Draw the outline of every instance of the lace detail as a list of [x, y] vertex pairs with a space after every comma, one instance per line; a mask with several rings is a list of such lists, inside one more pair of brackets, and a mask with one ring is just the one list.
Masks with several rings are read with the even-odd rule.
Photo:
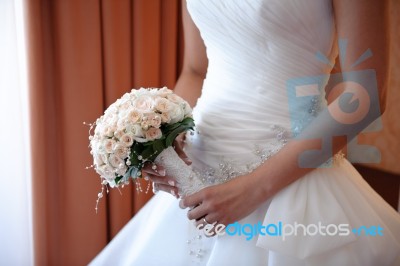
[[167, 175], [174, 177], [178, 184], [179, 190], [179, 194], [182, 196], [191, 194], [196, 192], [205, 187], [204, 185], [197, 176], [197, 175], [192, 169], [192, 167], [188, 166], [178, 155], [172, 147], [168, 147], [156, 158], [155, 163], [164, 167], [166, 171]]
[[232, 160], [226, 159], [221, 160], [219, 164], [217, 169], [209, 167], [209, 168], [203, 170], [195, 169], [196, 176], [198, 176], [203, 184], [206, 186], [221, 184], [239, 176], [248, 174], [253, 171], [268, 159], [279, 151], [285, 144], [280, 142], [274, 142], [274, 144], [262, 149], [256, 148], [254, 149], [253, 153], [258, 156], [258, 160], [254, 162], [244, 164], [241, 162], [237, 162]]

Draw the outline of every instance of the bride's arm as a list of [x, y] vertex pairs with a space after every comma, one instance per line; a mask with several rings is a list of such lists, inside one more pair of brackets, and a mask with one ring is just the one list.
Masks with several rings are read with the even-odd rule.
[[184, 36], [184, 58], [182, 71], [177, 81], [174, 91], [176, 93], [186, 100], [193, 107], [196, 103], [201, 93], [204, 78], [206, 74], [208, 63], [205, 46], [198, 29], [191, 18], [187, 10], [186, 1], [182, 1], [182, 13]]
[[[182, 1], [182, 14], [184, 34], [184, 41], [185, 45], [184, 50], [184, 58], [182, 71], [177, 81], [174, 92], [184, 98], [193, 107], [196, 103], [201, 93], [204, 78], [206, 74], [208, 63], [205, 46], [198, 29], [192, 20], [186, 8], [186, 1]], [[178, 188], [176, 187], [176, 183], [173, 177], [165, 176], [165, 170], [160, 167], [157, 170], [157, 172], [153, 170], [151, 165], [147, 165], [143, 169], [147, 176], [154, 182], [157, 189], [176, 195], [178, 194]], [[181, 140], [182, 136], [179, 136], [175, 143], [176, 151], [184, 161], [188, 160], [181, 147]]]
[[[299, 166], [299, 158], [306, 151], [321, 149], [322, 141], [321, 136], [334, 136], [343, 135], [338, 133], [343, 132], [343, 127], [349, 128], [349, 125], [338, 123], [327, 123], [329, 117], [333, 116], [339, 121], [345, 121], [344, 113], [336, 108], [337, 98], [301, 133], [300, 137], [292, 140], [274, 156], [269, 159], [262, 165], [250, 174], [242, 176], [223, 184], [208, 188], [185, 198], [181, 202], [181, 207], [198, 206], [187, 213], [189, 218], [199, 220], [204, 216], [209, 223], [218, 222], [224, 224], [228, 224], [239, 220], [252, 212], [262, 203], [282, 189], [314, 169]], [[371, 103], [368, 107], [380, 105], [381, 114], [385, 108], [386, 87], [388, 62], [388, 42], [386, 16], [387, 10], [386, 1], [364, 0], [333, 0], [338, 37], [348, 40], [347, 56], [345, 62], [341, 62], [342, 70], [346, 69], [346, 62], [355, 62], [369, 47], [375, 55], [351, 70], [375, 69], [376, 74], [379, 97], [370, 98]], [[354, 121], [354, 126], [350, 126], [351, 129], [346, 138], [338, 138], [334, 146], [326, 152], [321, 152], [314, 156], [310, 156], [303, 164], [312, 163], [316, 165], [320, 165], [345, 146], [350, 139], [354, 137], [378, 116], [367, 116], [364, 122], [358, 123]], [[360, 99], [359, 103], [366, 103], [364, 95], [356, 93], [355, 97]]]

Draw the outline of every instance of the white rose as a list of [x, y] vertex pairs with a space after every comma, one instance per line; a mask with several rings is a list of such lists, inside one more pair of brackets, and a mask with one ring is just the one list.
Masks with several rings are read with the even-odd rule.
[[164, 86], [163, 88], [159, 89], [159, 93], [161, 96], [162, 97], [166, 97], [168, 95], [173, 93], [173, 91]]
[[95, 150], [95, 147], [99, 146], [98, 145], [99, 142], [100, 144], [101, 140], [100, 135], [98, 134], [94, 134], [96, 135], [93, 135], [90, 141], [90, 145], [92, 148], [92, 150]]
[[130, 100], [132, 98], [132, 94], [130, 93], [125, 93], [121, 98], [121, 100]]
[[192, 115], [192, 109], [188, 103], [187, 102], [183, 102], [182, 104], [184, 112], [184, 116], [187, 117]]
[[132, 106], [131, 101], [127, 100], [125, 101], [120, 105], [119, 110], [129, 110]]
[[178, 104], [182, 102], [184, 102], [184, 100], [179, 96], [175, 94], [169, 94], [168, 96], [167, 94], [167, 99], [173, 102], [173, 103], [177, 103]]
[[134, 89], [133, 88], [132, 93], [136, 98], [136, 99], [144, 95], [148, 95], [149, 94], [148, 90], [144, 88], [141, 88], [136, 90]]
[[114, 136], [119, 139], [121, 139], [121, 137], [125, 134], [124, 130], [116, 130], [118, 131], [114, 132]]
[[117, 132], [117, 124], [115, 120], [115, 123], [110, 126], [110, 129], [112, 133], [112, 135], [113, 137], [116, 130]]
[[103, 165], [104, 163], [105, 165], [105, 161], [103, 161], [103, 156], [102, 158], [101, 154], [94, 154], [93, 156], [94, 162], [93, 160], [94, 165], [99, 166]]
[[118, 119], [119, 119], [117, 123], [122, 119], [123, 119], [127, 116], [128, 112], [127, 110], [121, 110], [118, 114]]
[[144, 143], [148, 141], [146, 138], [140, 137], [134, 137], [135, 141], [139, 142], [140, 143]]
[[128, 155], [128, 149], [125, 145], [121, 143], [117, 143], [114, 147], [113, 151], [116, 156], [122, 160], [123, 159], [127, 157]]
[[107, 153], [112, 153], [115, 143], [116, 144], [115, 140], [111, 139], [105, 139], [103, 143], [104, 149]]
[[161, 124], [161, 116], [158, 114], [153, 113], [148, 115], [147, 114], [145, 124], [149, 126], [150, 126], [154, 127], [159, 128]]
[[126, 147], [128, 147], [132, 146], [133, 142], [134, 142], [134, 138], [132, 137], [134, 137], [132, 133], [127, 133], [123, 135], [120, 139], [120, 143]]
[[146, 119], [145, 121], [142, 121], [141, 126], [142, 129], [146, 131], [147, 130], [148, 130], [150, 126], [150, 122]]
[[104, 151], [104, 147], [103, 149], [101, 143], [103, 143], [99, 140], [92, 140], [90, 143], [92, 153], [95, 154], [99, 154], [103, 153], [101, 151], [102, 148]]
[[105, 165], [107, 163], [108, 159], [108, 155], [106, 154], [100, 154], [101, 159], [104, 163]]
[[170, 91], [167, 87], [164, 87], [160, 89], [153, 89], [149, 90], [149, 92], [150, 94], [155, 96], [157, 97], [161, 97], [166, 98], [167, 96], [168, 95], [173, 93], [171, 89]]
[[110, 165], [106, 164], [105, 164], [98, 167], [96, 169], [97, 173], [101, 176], [107, 179], [109, 182], [115, 179], [114, 171], [112, 167]]
[[168, 114], [170, 113], [163, 113], [159, 116], [161, 116], [161, 121], [164, 123], [170, 123], [171, 119], [170, 115]]
[[117, 174], [123, 176], [126, 172], [128, 169], [126, 166], [121, 166], [123, 167], [118, 168], [116, 172]]
[[171, 102], [164, 98], [157, 98], [155, 101], [155, 109], [163, 113], [166, 112], [170, 112], [173, 108], [173, 104], [172, 106]]
[[134, 137], [142, 137], [144, 136], [143, 131], [141, 125], [137, 124], [128, 124], [126, 128], [127, 132], [128, 132], [132, 133]]
[[153, 109], [154, 103], [154, 101], [152, 97], [145, 95], [141, 95], [134, 103], [134, 107], [141, 111], [149, 112]]
[[[123, 119], [120, 119], [117, 123], [117, 131], [121, 131], [125, 129], [127, 125], [128, 121], [127, 123], [127, 120]], [[116, 133], [117, 132], [114, 132], [114, 136]]]
[[171, 118], [170, 124], [171, 122], [171, 124], [179, 122], [183, 120], [184, 116], [184, 112], [181, 106], [177, 104], [173, 107], [175, 108], [169, 113]]
[[108, 160], [109, 160], [109, 164], [115, 168], [118, 168], [123, 167], [124, 163], [123, 159], [122, 159], [116, 155], [115, 154], [111, 154]]
[[105, 126], [107, 127], [103, 128], [103, 132], [102, 133], [104, 136], [111, 137], [114, 135], [114, 130], [116, 130], [116, 128], [109, 126]]
[[118, 110], [119, 111], [126, 109], [127, 109], [128, 106], [129, 108], [130, 102], [131, 102], [129, 98], [124, 95], [123, 97], [117, 100], [114, 104], [115, 106]]
[[132, 123], [136, 123], [141, 120], [142, 116], [142, 114], [136, 111], [132, 110], [133, 111], [128, 112], [126, 115], [125, 119]]
[[123, 97], [121, 97], [121, 98], [116, 100], [114, 104], [117, 106], [119, 106], [123, 101]]
[[108, 115], [112, 115], [117, 113], [118, 111], [118, 109], [115, 103], [111, 105], [106, 109], [107, 110], [103, 113], [107, 116]]
[[115, 115], [111, 113], [106, 113], [101, 117], [100, 118], [101, 123], [103, 123], [108, 120], [112, 120], [110, 119]]
[[161, 138], [162, 134], [162, 131], [158, 128], [150, 128], [150, 129], [146, 131], [145, 135], [147, 140], [150, 141]]
[[94, 131], [95, 135], [101, 135], [103, 131], [103, 128], [101, 123], [100, 125], [100, 120], [96, 125], [96, 127]]

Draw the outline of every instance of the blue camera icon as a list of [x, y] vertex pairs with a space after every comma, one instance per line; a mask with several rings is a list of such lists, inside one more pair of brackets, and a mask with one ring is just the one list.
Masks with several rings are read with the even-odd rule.
[[[351, 162], [364, 163], [379, 163], [381, 159], [380, 151], [376, 147], [369, 145], [359, 144], [357, 136], [359, 132], [367, 133], [368, 132], [379, 131], [382, 127], [380, 107], [377, 103], [379, 98], [375, 71], [371, 69], [366, 70], [345, 72], [328, 75], [309, 76], [294, 78], [287, 81], [287, 89], [292, 136], [299, 139], [321, 139], [321, 149], [307, 151], [302, 154], [299, 159], [300, 167], [308, 168], [323, 167], [328, 167], [332, 165], [329, 162], [322, 165], [316, 165], [311, 158], [314, 158], [320, 154], [329, 152], [332, 158], [332, 142], [335, 137], [347, 137], [347, 157]], [[326, 131], [319, 131], [318, 127], [312, 126], [312, 122], [316, 120], [319, 116], [319, 122], [323, 121], [325, 128], [331, 129]], [[314, 132], [303, 133], [311, 129], [315, 128]], [[368, 126], [374, 119], [375, 121], [372, 125]], [[330, 103], [328, 109], [327, 99]]]

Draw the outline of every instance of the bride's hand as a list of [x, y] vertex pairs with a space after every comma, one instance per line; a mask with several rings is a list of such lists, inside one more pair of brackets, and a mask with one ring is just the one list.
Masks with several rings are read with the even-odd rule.
[[[156, 165], [153, 163], [146, 163], [142, 170], [146, 179], [150, 179], [153, 183], [153, 190], [155, 193], [160, 190], [164, 191], [171, 194], [179, 199], [177, 183], [175, 179], [171, 176], [167, 176], [165, 170], [162, 166]], [[186, 155], [183, 150], [184, 140], [184, 134], [180, 134], [174, 141], [174, 146], [175, 150], [179, 156], [186, 164], [190, 165], [191, 163], [190, 159]]]
[[265, 196], [257, 184], [257, 181], [250, 175], [241, 176], [222, 184], [205, 188], [200, 191], [189, 196], [184, 197], [180, 202], [181, 208], [192, 207], [188, 212], [188, 218], [191, 220], [196, 220], [197, 224], [212, 223], [228, 225], [235, 222], [245, 217], [255, 210], [265, 199]]

